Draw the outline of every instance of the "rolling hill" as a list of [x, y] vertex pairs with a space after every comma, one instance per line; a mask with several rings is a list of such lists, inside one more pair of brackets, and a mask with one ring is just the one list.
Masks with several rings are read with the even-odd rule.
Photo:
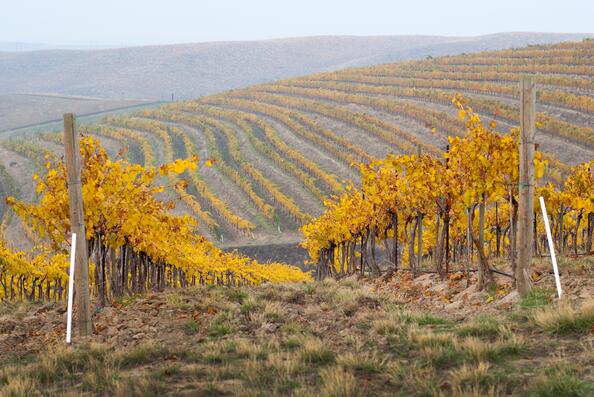
[[238, 42], [221, 42], [135, 47], [97, 50], [50, 50], [19, 52], [0, 52], [0, 93], [45, 93], [118, 99], [170, 100], [172, 92], [179, 99], [188, 99], [239, 87], [317, 72], [434, 56], [455, 54], [581, 39], [589, 36], [584, 34], [503, 33], [475, 37], [405, 36], [356, 37], [352, 36], [326, 36]]
[[[11, 131], [10, 135], [18, 134], [20, 130], [30, 128], [40, 128], [44, 124], [61, 121], [60, 117], [64, 113], [71, 112], [88, 115], [119, 111], [150, 104], [146, 101], [92, 98], [94, 97], [69, 96], [54, 94], [0, 94], [0, 132]], [[4, 137], [10, 134], [5, 133]]]
[[[311, 216], [321, 214], [325, 197], [342, 192], [342, 180], [357, 180], [358, 174], [352, 163], [366, 162], [390, 153], [409, 153], [417, 150], [437, 154], [445, 149], [448, 135], [461, 135], [465, 130], [449, 100], [456, 93], [462, 93], [476, 111], [488, 120], [496, 120], [502, 131], [519, 124], [517, 81], [521, 73], [537, 73], [538, 145], [550, 161], [547, 179], [555, 181], [568, 171], [569, 166], [594, 158], [594, 39], [578, 42], [553, 44], [409, 61], [320, 73], [230, 91], [193, 100], [172, 103], [125, 117], [106, 117], [96, 125], [82, 126], [83, 131], [99, 136], [110, 154], [115, 155], [123, 146], [130, 147], [126, 155], [133, 162], [155, 165], [195, 153], [215, 160], [214, 166], [184, 175], [189, 182], [187, 192], [167, 192], [166, 197], [178, 199], [178, 210], [199, 218], [201, 232], [223, 245], [234, 245], [297, 241], [299, 226]], [[33, 173], [44, 171], [44, 154], [50, 158], [61, 155], [61, 133], [28, 134], [24, 139], [4, 140], [0, 146], [0, 196], [14, 195], [34, 201]], [[1, 206], [2, 230], [7, 239], [20, 246], [35, 237]]]
[[364, 66], [434, 56], [455, 54], [581, 39], [589, 36], [581, 34], [514, 33], [503, 33], [476, 37], [402, 36], [359, 37], [351, 36], [330, 36], [237, 42], [223, 42], [119, 48], [88, 49], [59, 47], [53, 49], [48, 46], [33, 44], [0, 43], [0, 133], [28, 130], [48, 129], [56, 118], [67, 111], [91, 117], [102, 112], [120, 112], [127, 107], [143, 104], [148, 106], [160, 101], [171, 101], [172, 96], [177, 99], [190, 99], [235, 88], [323, 71], [339, 70], [347, 67]]

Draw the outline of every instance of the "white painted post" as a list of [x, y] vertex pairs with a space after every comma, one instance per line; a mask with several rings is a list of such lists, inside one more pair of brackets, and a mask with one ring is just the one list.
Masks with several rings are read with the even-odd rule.
[[544, 198], [541, 196], [539, 199], [544, 221], [551, 258], [553, 266], [554, 273], [558, 295], [560, 299], [562, 293], [559, 273], [555, 254], [554, 245], [551, 233], [549, 222], [545, 205]]
[[72, 237], [70, 259], [69, 286], [68, 297], [67, 320], [66, 341], [67, 345], [71, 343], [72, 325], [72, 315], [73, 307], [74, 287], [75, 269], [76, 249], [76, 243], [77, 237], [76, 233], [72, 233]]

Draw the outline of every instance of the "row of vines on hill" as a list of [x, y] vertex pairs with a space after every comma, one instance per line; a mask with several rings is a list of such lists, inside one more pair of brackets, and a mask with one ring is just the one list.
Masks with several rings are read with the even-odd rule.
[[[421, 100], [443, 104], [448, 104], [452, 94], [444, 91], [407, 87], [381, 86], [323, 81], [297, 80], [287, 84], [271, 86], [276, 90], [292, 94], [300, 94], [329, 97], [328, 99], [351, 103], [356, 103], [387, 108], [393, 105], [393, 101], [389, 97], [394, 96]], [[541, 112], [537, 114], [539, 130], [593, 147], [594, 143], [594, 131], [591, 127], [572, 124]], [[469, 96], [475, 109], [517, 123], [519, 119], [519, 111], [515, 108], [495, 100]]]
[[[210, 143], [210, 148], [216, 165], [220, 167], [233, 181], [245, 191], [267, 218], [273, 219], [275, 215], [274, 208], [255, 192], [253, 186], [242, 174], [248, 176], [255, 185], [268, 194], [272, 202], [294, 220], [300, 222], [306, 221], [309, 217], [294, 201], [291, 197], [282, 192], [280, 187], [264, 175], [262, 171], [249, 162], [244, 160], [242, 153], [240, 141], [231, 127], [214, 117], [204, 116], [182, 112], [173, 112], [164, 110], [154, 111], [146, 114], [152, 117], [186, 124], [199, 129], [203, 132]], [[226, 160], [218, 151], [216, 137], [213, 130], [219, 131], [221, 137], [225, 139], [229, 156]], [[233, 166], [227, 165], [225, 160], [229, 161]]]
[[[334, 275], [369, 272], [379, 274], [381, 269], [376, 250], [376, 245], [382, 245], [393, 271], [403, 267], [403, 263], [407, 260], [409, 269], [416, 273], [421, 272], [423, 260], [432, 259], [434, 270], [444, 276], [449, 270], [450, 261], [461, 265], [468, 272], [474, 250], [478, 259], [478, 282], [481, 289], [493, 279], [490, 257], [502, 255], [506, 246], [514, 275], [516, 262], [514, 245], [518, 218], [518, 129], [513, 129], [507, 134], [497, 134], [495, 121], [486, 126], [461, 97], [452, 98], [466, 127], [466, 135], [449, 138], [449, 149], [439, 158], [427, 154], [411, 155], [389, 155], [384, 159], [360, 166], [362, 180], [361, 187], [347, 186], [347, 193], [327, 201], [325, 213], [302, 228], [304, 235], [303, 245], [309, 252], [312, 261], [317, 264], [318, 278]], [[570, 242], [574, 254], [591, 252], [594, 227], [594, 160], [572, 168], [561, 189], [557, 189], [550, 183], [538, 188], [535, 199], [541, 195], [545, 197], [558, 244], [565, 248]], [[534, 249], [538, 254], [545, 249], [544, 225], [535, 218], [535, 231]], [[536, 176], [540, 179], [544, 174], [546, 162], [537, 151], [535, 159]]]
[[[480, 81], [464, 80], [434, 79], [419, 79], [412, 77], [397, 77], [369, 76], [346, 72], [337, 72], [333, 74], [325, 74], [319, 78], [324, 81], [334, 81], [344, 83], [353, 83], [360, 84], [364, 87], [368, 87], [371, 85], [381, 87], [397, 87], [426, 88], [445, 90], [455, 90], [473, 93], [485, 94], [495, 96], [506, 96], [519, 98], [519, 92], [518, 88], [510, 83], [504, 84]], [[563, 107], [580, 111], [591, 114], [594, 113], [594, 98], [588, 95], [577, 95], [566, 91], [541, 89], [537, 94], [537, 99], [540, 103]], [[309, 76], [308, 80], [316, 81], [314, 76]]]
[[[408, 101], [376, 97], [359, 93], [346, 93], [329, 90], [280, 85], [257, 87], [257, 93], [249, 92], [232, 94], [236, 95], [245, 95], [258, 100], [263, 100], [294, 107], [316, 113], [351, 124], [368, 132], [396, 148], [402, 153], [412, 153], [418, 145], [429, 153], [439, 154], [441, 150], [401, 131], [395, 126], [363, 111], [354, 111], [322, 101], [330, 101], [342, 104], [356, 104], [392, 114], [397, 114], [415, 120], [424, 125], [435, 135], [441, 132], [451, 135], [458, 136], [464, 127], [464, 123], [444, 112], [434, 111]], [[591, 128], [571, 124], [552, 118], [545, 114], [540, 114], [537, 125], [543, 129], [549, 128], [563, 131], [559, 135], [567, 139], [580, 142], [589, 140], [590, 133], [594, 134]], [[479, 101], [483, 111], [486, 104], [490, 105], [488, 113], [499, 118], [516, 124], [519, 120], [519, 114], [517, 110], [494, 101]], [[550, 162], [547, 177], [558, 183], [562, 181], [569, 168], [549, 154], [542, 154]], [[440, 97], [440, 104], [447, 96]], [[443, 136], [444, 141], [448, 135]]]
[[[208, 283], [226, 285], [256, 284], [266, 281], [305, 281], [310, 277], [297, 268], [277, 263], [264, 265], [232, 253], [224, 253], [195, 232], [196, 221], [188, 215], [178, 216], [171, 213], [175, 206], [172, 201], [162, 201], [156, 198], [166, 187], [156, 184], [156, 178], [197, 170], [197, 157], [176, 160], [157, 167], [145, 167], [119, 159], [113, 160], [108, 157], [97, 139], [87, 136], [81, 140], [81, 152], [83, 164], [82, 187], [89, 257], [91, 262], [92, 284], [100, 305], [126, 294], [168, 287], [180, 287]], [[0, 246], [0, 293], [3, 299], [26, 298], [32, 300], [61, 299], [67, 278], [65, 256], [68, 245], [67, 237], [70, 229], [68, 189], [64, 162], [47, 163], [47, 174], [42, 177], [37, 176], [37, 191], [40, 196], [39, 204], [28, 204], [13, 198], [8, 198], [8, 203], [31, 227], [44, 242], [41, 254], [14, 252], [7, 249], [5, 244]]]

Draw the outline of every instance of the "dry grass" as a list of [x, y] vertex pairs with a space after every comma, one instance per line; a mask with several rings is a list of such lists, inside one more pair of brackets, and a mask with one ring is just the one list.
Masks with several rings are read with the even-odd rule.
[[[300, 286], [266, 286], [254, 289], [205, 288], [160, 295], [163, 309], [160, 315], [171, 315], [161, 323], [157, 337], [117, 339], [112, 344], [85, 344], [74, 347], [51, 348], [28, 361], [0, 363], [0, 396], [51, 395], [86, 395], [135, 396], [177, 394], [214, 396], [225, 395], [250, 396], [460, 396], [538, 395], [548, 388], [562, 395], [563, 390], [583, 392], [592, 381], [591, 367], [594, 363], [593, 342], [581, 333], [571, 332], [539, 333], [537, 340], [533, 336], [536, 330], [557, 328], [560, 323], [576, 324], [592, 315], [592, 304], [584, 304], [579, 310], [563, 306], [523, 311], [522, 317], [500, 316], [473, 318], [463, 321], [445, 320], [436, 315], [402, 310], [387, 296], [379, 296], [367, 287], [360, 287], [351, 279]], [[142, 313], [133, 307], [147, 304], [140, 299], [125, 304], [129, 317]], [[559, 356], [557, 346], [580, 346], [570, 357]], [[192, 333], [184, 332], [190, 317], [195, 326]], [[355, 313], [350, 317], [348, 305], [356, 305]], [[551, 351], [543, 355], [543, 346]], [[197, 310], [198, 316], [188, 317]]]
[[323, 365], [334, 362], [335, 358], [335, 353], [325, 344], [321, 340], [314, 338], [307, 338], [303, 343], [301, 347], [298, 351], [301, 361], [308, 364], [319, 365]]
[[467, 337], [459, 343], [459, 349], [460, 349], [466, 352], [475, 360], [480, 362], [485, 359], [490, 348], [488, 344], [476, 337], [472, 336]]
[[551, 306], [536, 310], [533, 314], [533, 320], [535, 325], [543, 329], [556, 334], [579, 333], [585, 333], [589, 331], [594, 324], [594, 300], [590, 300], [583, 303], [578, 311], [570, 303], [563, 301], [556, 306]]
[[371, 326], [372, 330], [377, 334], [382, 335], [394, 335], [398, 334], [404, 330], [406, 330], [406, 325], [402, 320], [401, 316], [396, 313], [389, 313], [386, 315], [382, 316], [378, 319], [372, 321]]
[[430, 329], [425, 328], [421, 328], [417, 326], [414, 326], [409, 329], [408, 334], [408, 340], [412, 343], [417, 345], [421, 347], [432, 346], [441, 346], [452, 345], [456, 341], [456, 337], [453, 333], [449, 332], [436, 333]]
[[489, 370], [491, 365], [487, 362], [479, 361], [476, 365], [472, 364], [468, 365], [466, 364], [456, 369], [450, 371], [450, 380], [454, 389], [455, 389], [469, 385], [480, 385], [485, 383], [489, 379], [490, 375]]
[[532, 387], [527, 394], [530, 397], [545, 397], [574, 396], [580, 397], [594, 395], [594, 383], [591, 379], [585, 379], [581, 376], [576, 366], [570, 364], [565, 362], [559, 362], [550, 368], [547, 368], [541, 371], [536, 378]]
[[283, 322], [286, 317], [286, 310], [280, 302], [271, 302], [266, 304], [264, 308], [263, 315], [264, 319], [271, 322]]
[[501, 378], [494, 375], [491, 366], [488, 362], [480, 361], [478, 363], [469, 365], [465, 364], [458, 368], [451, 371], [448, 378], [451, 383], [451, 396], [462, 397], [472, 397], [477, 396], [496, 397], [505, 395], [505, 381]]
[[322, 384], [320, 392], [320, 396], [325, 397], [353, 397], [362, 396], [363, 394], [354, 375], [350, 372], [346, 371], [339, 367], [324, 368], [320, 374], [322, 380]]
[[0, 397], [27, 397], [36, 394], [40, 393], [40, 392], [32, 378], [25, 376], [16, 375], [10, 378], [0, 391]]
[[336, 360], [336, 363], [346, 369], [355, 371], [359, 373], [373, 374], [382, 372], [385, 370], [388, 360], [384, 357], [382, 357], [380, 353], [376, 351], [358, 350], [354, 352], [346, 352], [339, 355]]
[[278, 353], [274, 353], [269, 356], [268, 360], [268, 364], [278, 378], [283, 381], [287, 381], [291, 380], [294, 375], [302, 370], [302, 366], [301, 364], [294, 355]]
[[460, 326], [457, 330], [457, 334], [460, 336], [495, 337], [500, 335], [505, 332], [505, 328], [502, 328], [498, 319], [491, 316], [481, 316], [474, 318], [469, 322]]

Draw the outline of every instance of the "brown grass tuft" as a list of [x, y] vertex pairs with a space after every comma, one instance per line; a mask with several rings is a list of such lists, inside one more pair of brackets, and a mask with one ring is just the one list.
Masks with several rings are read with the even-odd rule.
[[362, 396], [363, 394], [354, 375], [350, 372], [346, 371], [339, 367], [332, 367], [330, 368], [326, 368], [321, 371], [322, 386], [320, 392], [320, 397], [353, 397]]
[[575, 309], [566, 301], [560, 302], [558, 306], [551, 306], [536, 310], [533, 315], [533, 321], [535, 325], [550, 332], [561, 334], [574, 333], [580, 333], [589, 332], [594, 322], [594, 300], [588, 300], [582, 304], [580, 310]]

